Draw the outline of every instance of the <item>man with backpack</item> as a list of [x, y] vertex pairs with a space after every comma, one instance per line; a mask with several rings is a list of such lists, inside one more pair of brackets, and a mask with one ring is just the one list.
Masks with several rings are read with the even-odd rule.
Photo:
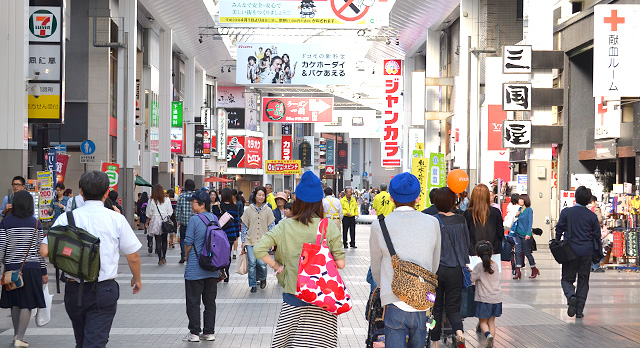
[[[185, 282], [186, 310], [189, 322], [188, 327], [190, 332], [182, 339], [187, 342], [214, 341], [216, 308], [217, 283], [225, 278], [225, 274], [219, 270], [229, 264], [230, 247], [225, 232], [220, 229], [217, 218], [210, 212], [211, 199], [208, 193], [204, 191], [197, 191], [192, 194], [191, 201], [191, 209], [196, 214], [190, 217], [184, 240], [187, 263], [184, 274]], [[204, 303], [204, 327], [201, 326], [200, 302]], [[210, 245], [217, 245], [212, 251]]]
[[[115, 316], [120, 293], [119, 286], [115, 279], [118, 274], [118, 265], [121, 251], [125, 256], [132, 274], [131, 285], [134, 295], [140, 292], [142, 286], [140, 273], [141, 263], [137, 252], [142, 245], [124, 216], [104, 207], [103, 201], [108, 196], [109, 186], [109, 177], [101, 171], [89, 171], [82, 175], [79, 182], [81, 196], [85, 204], [72, 212], [62, 213], [52, 226], [52, 230], [61, 228], [56, 226], [71, 226], [77, 232], [99, 239], [99, 272], [96, 282], [87, 282], [69, 275], [65, 288], [64, 302], [67, 313], [72, 323], [77, 347], [106, 347], [110, 331]], [[54, 231], [50, 231], [50, 236], [44, 238], [40, 251], [43, 258], [51, 254], [50, 261], [57, 267], [56, 257], [68, 265], [69, 260], [62, 256], [72, 256], [77, 251], [75, 246], [60, 239], [53, 243], [53, 247], [49, 247], [47, 238], [53, 238]], [[89, 259], [85, 258], [76, 263], [80, 269], [91, 268], [84, 263], [89, 263]], [[68, 214], [72, 214], [72, 221], [68, 220]]]

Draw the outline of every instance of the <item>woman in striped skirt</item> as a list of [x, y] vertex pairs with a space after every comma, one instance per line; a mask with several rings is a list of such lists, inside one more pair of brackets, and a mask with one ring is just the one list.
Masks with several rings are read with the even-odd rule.
[[[292, 208], [293, 218], [283, 220], [260, 239], [254, 249], [255, 257], [261, 259], [275, 270], [280, 285], [284, 287], [282, 308], [272, 343], [272, 348], [293, 348], [297, 347], [332, 348], [337, 347], [337, 316], [321, 308], [303, 301], [295, 296], [297, 282], [299, 261], [304, 243], [315, 243], [319, 224], [324, 214], [322, 202], [324, 195], [319, 178], [310, 171], [304, 174], [296, 190], [297, 196]], [[327, 224], [326, 241], [338, 269], [345, 268], [345, 253], [342, 247], [341, 233], [335, 224]], [[274, 261], [268, 253], [272, 246], [277, 246]]]

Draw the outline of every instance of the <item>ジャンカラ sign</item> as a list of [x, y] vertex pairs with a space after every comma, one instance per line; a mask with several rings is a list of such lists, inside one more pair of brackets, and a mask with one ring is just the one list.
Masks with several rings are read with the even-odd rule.
[[383, 117], [384, 123], [383, 134], [381, 144], [381, 162], [383, 167], [401, 167], [402, 153], [399, 148], [402, 143], [402, 117], [400, 117], [403, 108], [402, 97], [403, 87], [402, 60], [384, 60], [384, 69], [385, 91], [384, 112]]

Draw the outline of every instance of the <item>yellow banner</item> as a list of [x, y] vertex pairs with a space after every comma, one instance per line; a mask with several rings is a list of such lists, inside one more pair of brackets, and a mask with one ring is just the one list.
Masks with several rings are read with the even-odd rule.
[[32, 95], [28, 95], [28, 119], [60, 119], [60, 95], [40, 95], [38, 98]]
[[421, 190], [420, 191], [420, 201], [416, 206], [416, 210], [421, 211], [426, 207], [427, 203], [427, 194], [426, 194], [428, 178], [429, 174], [428, 169], [428, 159], [420, 157], [413, 157], [412, 160], [411, 173], [417, 177], [420, 183]]
[[265, 160], [265, 174], [301, 174], [302, 171], [301, 160]]

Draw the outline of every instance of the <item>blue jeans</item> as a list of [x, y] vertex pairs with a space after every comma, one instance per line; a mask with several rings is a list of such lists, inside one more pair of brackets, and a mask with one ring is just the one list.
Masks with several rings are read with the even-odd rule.
[[531, 239], [526, 240], [526, 236], [521, 235], [516, 232], [515, 237], [516, 242], [515, 249], [516, 267], [524, 267], [524, 262], [523, 251], [531, 267], [535, 267], [535, 262], [534, 258], [531, 253]]
[[95, 287], [90, 284], [84, 284], [82, 291], [82, 303], [78, 306], [78, 297], [80, 293], [80, 288], [78, 282], [67, 282], [65, 288], [64, 300], [66, 311], [71, 321], [74, 333], [77, 348], [91, 348], [106, 347], [108, 341], [109, 335], [116, 312], [119, 295], [119, 285], [114, 279], [95, 283]]
[[372, 275], [372, 274], [370, 266], [367, 275], [366, 280], [370, 285], [370, 293], [374, 293], [373, 292], [377, 286], [377, 285]]
[[[391, 304], [385, 307], [384, 316], [385, 332], [385, 346], [390, 347], [424, 348], [426, 339], [426, 325], [427, 317], [426, 312], [406, 312]], [[407, 341], [408, 334], [408, 343]]]
[[267, 266], [265, 262], [256, 258], [254, 254], [254, 246], [245, 245], [248, 257], [248, 275], [249, 287], [257, 287], [257, 280], [262, 281], [266, 281], [267, 271]]

